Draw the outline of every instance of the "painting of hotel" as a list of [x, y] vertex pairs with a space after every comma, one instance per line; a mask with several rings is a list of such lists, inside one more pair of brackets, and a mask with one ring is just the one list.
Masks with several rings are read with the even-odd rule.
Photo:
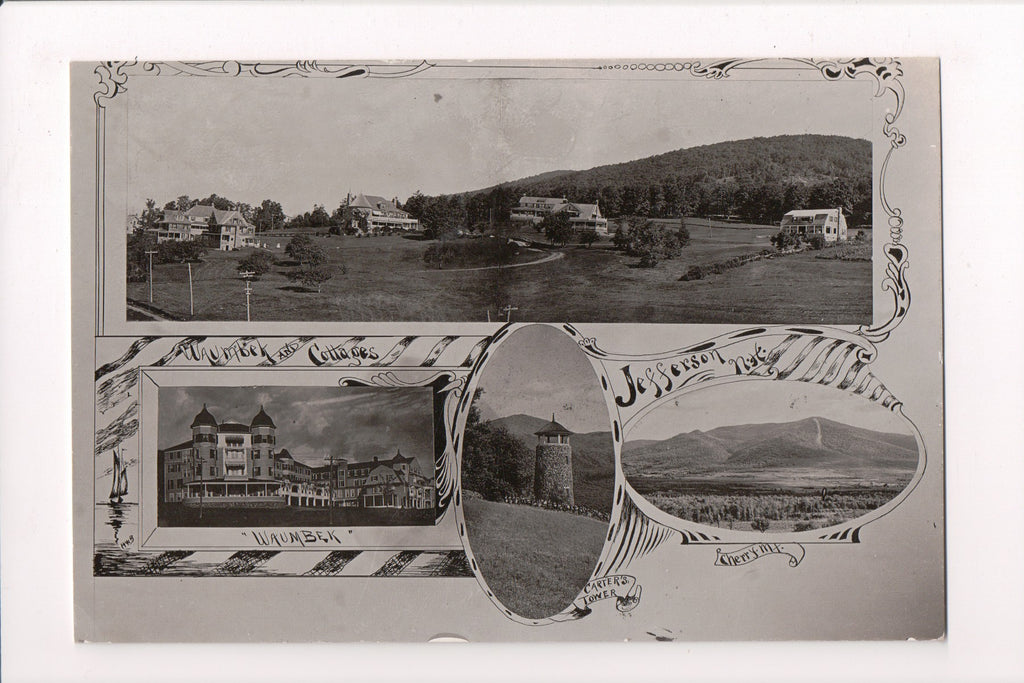
[[[298, 444], [306, 454], [301, 457], [290, 450], [273, 417], [263, 405], [244, 419], [218, 414], [205, 402], [188, 424], [190, 435], [183, 441], [157, 450], [159, 504], [174, 519], [191, 519], [203, 510], [206, 519], [237, 519], [239, 512], [279, 514], [285, 518], [315, 520], [309, 514], [348, 510], [339, 518], [356, 525], [361, 511], [402, 512], [394, 519], [430, 518], [435, 507], [435, 486], [432, 467], [421, 458], [403, 454], [403, 448], [426, 453], [422, 442], [407, 438], [408, 430], [381, 430], [383, 438], [366, 440], [359, 437], [380, 420], [354, 419], [350, 429], [343, 428], [344, 420], [326, 415], [310, 422], [332, 425], [325, 428], [326, 438], [337, 432], [339, 442], [349, 442], [345, 454], [339, 444], [324, 445], [322, 453], [310, 456], [308, 444]], [[361, 390], [378, 394], [387, 390]], [[387, 439], [387, 431], [397, 432]], [[426, 428], [430, 421], [420, 420]], [[428, 445], [431, 434], [425, 433]]]

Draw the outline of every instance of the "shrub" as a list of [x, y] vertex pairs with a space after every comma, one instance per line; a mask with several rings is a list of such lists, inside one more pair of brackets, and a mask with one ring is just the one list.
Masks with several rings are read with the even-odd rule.
[[751, 527], [756, 531], [763, 533], [767, 531], [769, 527], [769, 523], [768, 520], [758, 518], [751, 522]]
[[186, 241], [169, 240], [159, 244], [156, 248], [158, 253], [155, 255], [154, 262], [159, 263], [182, 263], [199, 261], [206, 251], [206, 247], [199, 242], [190, 240]]
[[867, 238], [866, 232], [863, 230], [858, 230], [854, 239], [859, 242], [865, 241]]
[[276, 259], [271, 251], [260, 249], [253, 252], [240, 261], [237, 267], [239, 271], [249, 271], [254, 273], [257, 279], [268, 271], [275, 265]]
[[581, 231], [578, 236], [580, 243], [589, 248], [595, 242], [599, 241], [600, 237], [594, 228], [588, 228]]
[[809, 248], [813, 250], [820, 250], [824, 248], [826, 244], [824, 236], [819, 234], [813, 234], [807, 241]]
[[690, 267], [684, 275], [679, 280], [684, 281], [701, 280], [704, 276], [704, 272], [701, 266], [695, 265]]
[[333, 278], [333, 273], [322, 264], [306, 268], [302, 268], [289, 274], [290, 279], [298, 282], [304, 287], [308, 289], [316, 287], [318, 294], [321, 290], [322, 284]]
[[780, 231], [771, 237], [771, 241], [778, 251], [782, 251], [799, 247], [801, 243], [799, 237], [800, 236], [790, 234]]

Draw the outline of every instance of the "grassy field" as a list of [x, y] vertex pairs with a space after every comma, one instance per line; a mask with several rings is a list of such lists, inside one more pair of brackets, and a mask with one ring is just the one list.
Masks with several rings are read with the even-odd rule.
[[529, 618], [544, 618], [558, 613], [571, 604], [589, 579], [597, 562], [608, 528], [607, 524], [587, 517], [530, 507], [466, 498], [464, 504], [468, 539], [480, 571], [492, 591], [506, 607], [521, 616]]
[[[816, 259], [811, 252], [755, 262], [698, 281], [678, 281], [691, 265], [717, 262], [770, 247], [771, 226], [740, 227], [730, 224], [710, 230], [691, 228], [691, 242], [680, 258], [646, 269], [636, 268], [636, 260], [613, 250], [607, 237], [591, 248], [568, 246], [560, 259], [516, 268], [464, 271], [430, 269], [422, 260], [429, 242], [392, 237], [314, 237], [328, 253], [335, 277], [323, 285], [322, 292], [308, 291], [287, 278], [290, 267], [279, 266], [252, 284], [251, 316], [254, 321], [485, 321], [507, 303], [517, 307], [513, 319], [521, 321], [575, 321], [681, 323], [804, 323], [857, 324], [870, 322], [872, 309], [871, 262]], [[244, 282], [237, 276], [237, 263], [247, 252], [210, 252], [193, 269], [196, 320], [245, 320]], [[186, 265], [173, 264], [154, 266], [154, 306], [174, 315], [189, 318], [189, 295]], [[148, 302], [148, 283], [127, 283], [128, 298]], [[285, 238], [270, 238], [271, 249], [283, 262]], [[544, 251], [526, 251], [522, 258], [532, 260], [545, 256]]]

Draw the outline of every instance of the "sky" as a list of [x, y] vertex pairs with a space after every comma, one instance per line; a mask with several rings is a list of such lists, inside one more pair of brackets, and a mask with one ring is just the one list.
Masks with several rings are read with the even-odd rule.
[[783, 134], [820, 133], [866, 138], [871, 134], [873, 90], [868, 82], [723, 81], [567, 79], [465, 79], [441, 78], [361, 79], [139, 77], [132, 80], [128, 100], [129, 211], [140, 211], [149, 197], [161, 205], [183, 194], [199, 199], [212, 193], [256, 205], [268, 197], [280, 202], [288, 216], [310, 210], [315, 202], [336, 209], [348, 191], [405, 199], [417, 190], [430, 194], [468, 191], [552, 170], [580, 170], [714, 142]]
[[392, 457], [399, 447], [403, 455], [415, 457], [423, 473], [433, 472], [433, 431], [432, 390], [427, 388], [295, 387], [254, 386], [250, 387], [160, 387], [159, 396], [158, 441], [160, 449], [169, 447], [191, 439], [191, 422], [204, 404], [218, 422], [239, 422], [248, 426], [262, 405], [277, 427], [277, 449], [287, 449], [294, 458], [312, 466], [325, 465], [324, 458], [332, 454], [353, 461]]
[[571, 431], [578, 433], [611, 430], [608, 410], [601, 391], [598, 377], [587, 358], [572, 339], [554, 327], [543, 325], [531, 325], [516, 330], [499, 346], [483, 368], [477, 389], [484, 389], [479, 405], [483, 420], [522, 414], [548, 419], [554, 411], [557, 421]]
[[695, 430], [707, 431], [722, 426], [796, 421], [811, 417], [821, 417], [858, 427], [890, 433], [909, 434], [909, 429], [899, 416], [881, 405], [845, 391], [802, 382], [753, 380], [735, 382], [702, 388], [656, 408], [645, 415], [626, 432], [626, 440], [652, 439], [661, 440]]

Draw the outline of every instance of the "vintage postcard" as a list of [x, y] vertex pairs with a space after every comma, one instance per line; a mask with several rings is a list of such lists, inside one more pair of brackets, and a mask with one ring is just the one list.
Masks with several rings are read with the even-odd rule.
[[611, 641], [939, 639], [945, 635], [945, 601], [939, 62], [920, 58], [681, 58], [660, 60], [75, 62], [71, 66], [76, 638], [91, 641]]

